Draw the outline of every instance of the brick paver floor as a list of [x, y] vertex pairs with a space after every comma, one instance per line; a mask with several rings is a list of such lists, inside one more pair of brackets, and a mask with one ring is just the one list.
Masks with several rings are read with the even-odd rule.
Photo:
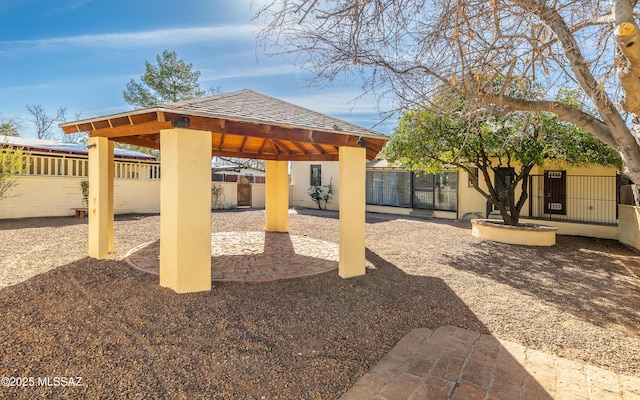
[[487, 399], [517, 399], [536, 400], [559, 399], [592, 400], [640, 400], [640, 378], [622, 375], [597, 367], [560, 358], [488, 335], [446, 325], [433, 331], [426, 328], [416, 329], [403, 338], [378, 364], [358, 380], [352, 388], [342, 396], [340, 400], [363, 400], [368, 399], [383, 400], [462, 399], [466, 400]]
[[[313, 238], [285, 233], [261, 232], [220, 232], [212, 234], [211, 248], [212, 260], [212, 281], [266, 281], [299, 277], [332, 271], [338, 267], [339, 249], [337, 244]], [[124, 259], [133, 267], [148, 273], [159, 274], [159, 240], [138, 246], [130, 251]]]

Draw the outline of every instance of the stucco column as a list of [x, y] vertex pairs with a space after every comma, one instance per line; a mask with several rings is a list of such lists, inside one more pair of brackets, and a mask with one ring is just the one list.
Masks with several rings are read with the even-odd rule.
[[274, 161], [268, 160], [266, 163], [265, 183], [266, 181], [265, 196], [265, 211], [266, 219], [265, 230], [271, 232], [288, 232], [289, 222], [288, 210], [289, 206], [288, 161]]
[[114, 178], [115, 174], [114, 151], [114, 142], [110, 140], [108, 142], [109, 149], [108, 150], [108, 175], [107, 179], [108, 185], [108, 221], [107, 219], [108, 227], [108, 252], [110, 253], [114, 252]]
[[88, 142], [89, 164], [88, 168], [89, 182], [88, 216], [89, 220], [89, 250], [88, 255], [93, 258], [102, 259], [107, 259], [111, 246], [113, 249], [113, 176], [109, 174], [109, 162], [113, 163], [113, 143], [110, 144], [108, 139], [103, 137], [89, 137]]
[[170, 288], [179, 293], [185, 293], [211, 290], [211, 154], [212, 138], [210, 132], [185, 129], [161, 130], [161, 195], [160, 238], [160, 285]]
[[365, 275], [365, 211], [366, 195], [365, 191], [366, 177], [366, 152], [365, 148], [341, 146], [339, 150], [339, 276], [343, 278]]

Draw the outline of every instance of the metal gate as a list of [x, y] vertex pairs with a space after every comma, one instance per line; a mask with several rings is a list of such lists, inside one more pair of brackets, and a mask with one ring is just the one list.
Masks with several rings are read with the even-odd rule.
[[544, 171], [544, 214], [553, 214], [566, 215], [567, 182], [566, 179], [566, 171]]
[[435, 195], [434, 185], [435, 175], [422, 173], [413, 175], [413, 186], [412, 190], [413, 198], [413, 208], [422, 209], [433, 210], [435, 201], [434, 197]]

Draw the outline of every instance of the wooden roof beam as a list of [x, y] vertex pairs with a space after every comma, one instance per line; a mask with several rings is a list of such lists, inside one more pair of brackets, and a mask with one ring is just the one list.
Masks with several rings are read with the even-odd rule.
[[81, 132], [78, 125], [72, 125], [70, 126], [66, 126], [62, 127], [62, 130], [64, 134], [69, 134], [74, 133]]
[[358, 136], [320, 131], [295, 128], [287, 128], [271, 125], [256, 124], [244, 122], [236, 122], [227, 120], [224, 124], [224, 129], [220, 125], [221, 119], [194, 116], [190, 118], [190, 129], [209, 131], [216, 133], [241, 135], [261, 138], [303, 142], [307, 141], [314, 143], [342, 146], [349, 146], [353, 147], [357, 146]]
[[96, 129], [91, 131], [91, 136], [114, 138], [132, 136], [145, 135], [158, 133], [164, 129], [171, 129], [172, 127], [171, 122], [160, 122], [154, 121], [152, 122], [148, 122], [135, 125], [125, 125], [112, 128]]
[[147, 137], [139, 137], [132, 136], [128, 137], [123, 137], [113, 138], [114, 141], [121, 143], [144, 147], [151, 148], [158, 150], [160, 150], [160, 142], [157, 140], [151, 139]]
[[338, 154], [327, 154], [323, 155], [317, 154], [270, 154], [260, 153], [262, 154], [254, 153], [242, 153], [230, 151], [213, 151], [212, 156], [230, 157], [237, 158], [247, 158], [265, 160], [290, 161], [338, 161]]

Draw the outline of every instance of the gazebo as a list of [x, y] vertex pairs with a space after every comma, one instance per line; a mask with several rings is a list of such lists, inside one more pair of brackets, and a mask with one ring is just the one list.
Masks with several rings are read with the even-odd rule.
[[89, 132], [89, 257], [105, 260], [113, 250], [114, 141], [161, 150], [160, 265], [160, 285], [181, 293], [211, 290], [211, 161], [212, 155], [266, 160], [265, 230], [271, 232], [288, 232], [288, 161], [339, 161], [339, 275], [344, 278], [365, 274], [365, 161], [374, 159], [389, 138], [379, 133], [251, 90], [240, 91], [178, 102], [145, 109], [65, 123], [60, 126], [65, 134]]

